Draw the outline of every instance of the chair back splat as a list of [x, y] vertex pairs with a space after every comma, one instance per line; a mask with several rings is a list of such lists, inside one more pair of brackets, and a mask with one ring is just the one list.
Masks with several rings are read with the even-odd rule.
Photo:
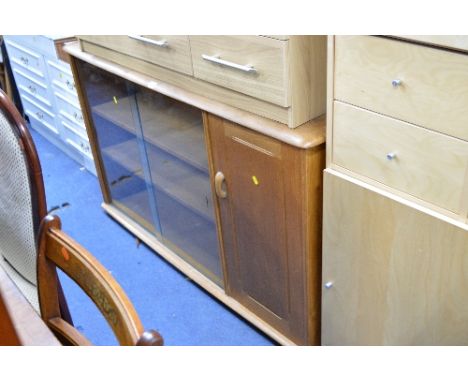
[[58, 279], [56, 269], [58, 268], [75, 281], [97, 306], [110, 326], [121, 345], [163, 345], [163, 340], [157, 331], [143, 331], [143, 327], [133, 306], [121, 287], [104, 267], [86, 250], [61, 231], [60, 219], [56, 216], [47, 215], [40, 227], [40, 244], [38, 260], [38, 278], [39, 300], [42, 316], [46, 323], [63, 343], [73, 345], [90, 345], [89, 341], [85, 338], [72, 326], [62, 319], [59, 308], [56, 283]]

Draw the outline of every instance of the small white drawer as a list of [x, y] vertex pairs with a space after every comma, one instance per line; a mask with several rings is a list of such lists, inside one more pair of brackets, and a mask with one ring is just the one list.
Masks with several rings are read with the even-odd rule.
[[58, 62], [55, 62], [51, 60], [46, 61], [50, 78], [50, 82], [52, 83], [54, 87], [63, 91], [75, 98], [77, 98], [77, 92], [73, 76], [67, 64]]
[[73, 125], [69, 124], [65, 119], [60, 116], [59, 115], [59, 119], [61, 124], [61, 135], [63, 139], [67, 144], [69, 146], [80, 153], [84, 155], [90, 159], [92, 159], [92, 154], [89, 142], [87, 137], [86, 132], [81, 131], [76, 129]]
[[8, 40], [5, 41], [6, 44], [10, 61], [13, 68], [16, 66], [25, 69], [31, 73], [32, 73], [45, 82], [47, 81], [45, 74], [45, 71], [43, 59], [41, 55], [32, 51], [31, 50], [16, 43]]
[[42, 105], [30, 98], [24, 94], [22, 94], [21, 97], [24, 110], [27, 115], [31, 118], [47, 127], [51, 131], [55, 134], [60, 134], [55, 124], [55, 116], [50, 109]]
[[79, 104], [73, 100], [70, 99], [58, 91], [54, 91], [55, 101], [56, 99], [57, 112], [63, 117], [70, 122], [77, 125], [80, 129], [85, 130], [84, 122], [81, 110]]
[[25, 93], [36, 99], [49, 107], [52, 107], [52, 103], [51, 101], [49, 92], [46, 84], [39, 80], [34, 76], [30, 75], [30, 73], [25, 70], [21, 68], [15, 67], [13, 71], [16, 83], [21, 93]]
[[39, 52], [44, 55], [50, 57], [56, 57], [57, 55], [54, 41], [52, 36], [40, 35], [9, 35], [4, 37], [7, 39], [14, 42], [22, 46], [29, 48], [35, 52]]

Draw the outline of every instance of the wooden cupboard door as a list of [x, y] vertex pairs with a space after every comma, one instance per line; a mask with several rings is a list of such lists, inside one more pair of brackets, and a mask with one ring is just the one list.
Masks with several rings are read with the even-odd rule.
[[435, 214], [359, 182], [327, 169], [324, 180], [324, 220], [322, 318], [322, 344], [330, 345], [468, 345], [468, 256], [468, 226]]
[[205, 118], [208, 131], [215, 178], [224, 179], [218, 190], [219, 223], [225, 264], [226, 292], [265, 321], [297, 343], [307, 343], [307, 310], [309, 306], [307, 299], [307, 262], [305, 244], [305, 208], [304, 187], [305, 151], [296, 149], [237, 125], [210, 115]]

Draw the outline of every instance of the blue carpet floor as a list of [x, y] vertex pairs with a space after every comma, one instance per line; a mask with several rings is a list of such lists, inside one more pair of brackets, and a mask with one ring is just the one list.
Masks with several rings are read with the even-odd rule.
[[[45, 184], [48, 208], [61, 207], [53, 213], [61, 217], [63, 230], [92, 253], [113, 275], [128, 295], [135, 307], [145, 328], [158, 330], [163, 336], [167, 345], [274, 345], [275, 343], [237, 315], [213, 298], [143, 244], [138, 244], [136, 238], [106, 214], [100, 207], [102, 200], [100, 188], [97, 178], [85, 170], [33, 130], [32, 135], [40, 157]], [[109, 327], [97, 309], [84, 293], [67, 276], [61, 275], [62, 282], [75, 325], [82, 333], [96, 345], [113, 345], [117, 343]]]

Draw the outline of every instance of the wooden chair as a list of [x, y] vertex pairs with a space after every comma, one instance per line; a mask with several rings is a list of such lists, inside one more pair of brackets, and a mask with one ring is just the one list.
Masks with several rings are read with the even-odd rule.
[[74, 327], [56, 270], [57, 267], [74, 280], [88, 295], [98, 307], [110, 325], [121, 345], [163, 345], [163, 338], [155, 331], [143, 331], [142, 325], [131, 303], [116, 281], [93, 256], [62, 231], [60, 218], [46, 214], [46, 202], [41, 167], [34, 144], [24, 121], [15, 107], [0, 89], [0, 264], [29, 301], [40, 313], [43, 320], [63, 344], [72, 345], [90, 345], [89, 341], [80, 334]]
[[144, 333], [141, 323], [133, 306], [119, 285], [108, 272], [91, 254], [65, 234], [61, 229], [60, 218], [48, 215], [43, 221], [40, 230], [37, 276], [41, 314], [46, 323], [62, 343], [73, 345], [91, 345], [87, 339], [61, 316], [59, 303], [57, 267], [74, 280], [86, 293], [98, 307], [111, 327], [121, 345], [162, 345], [163, 341], [158, 332], [151, 330]]

